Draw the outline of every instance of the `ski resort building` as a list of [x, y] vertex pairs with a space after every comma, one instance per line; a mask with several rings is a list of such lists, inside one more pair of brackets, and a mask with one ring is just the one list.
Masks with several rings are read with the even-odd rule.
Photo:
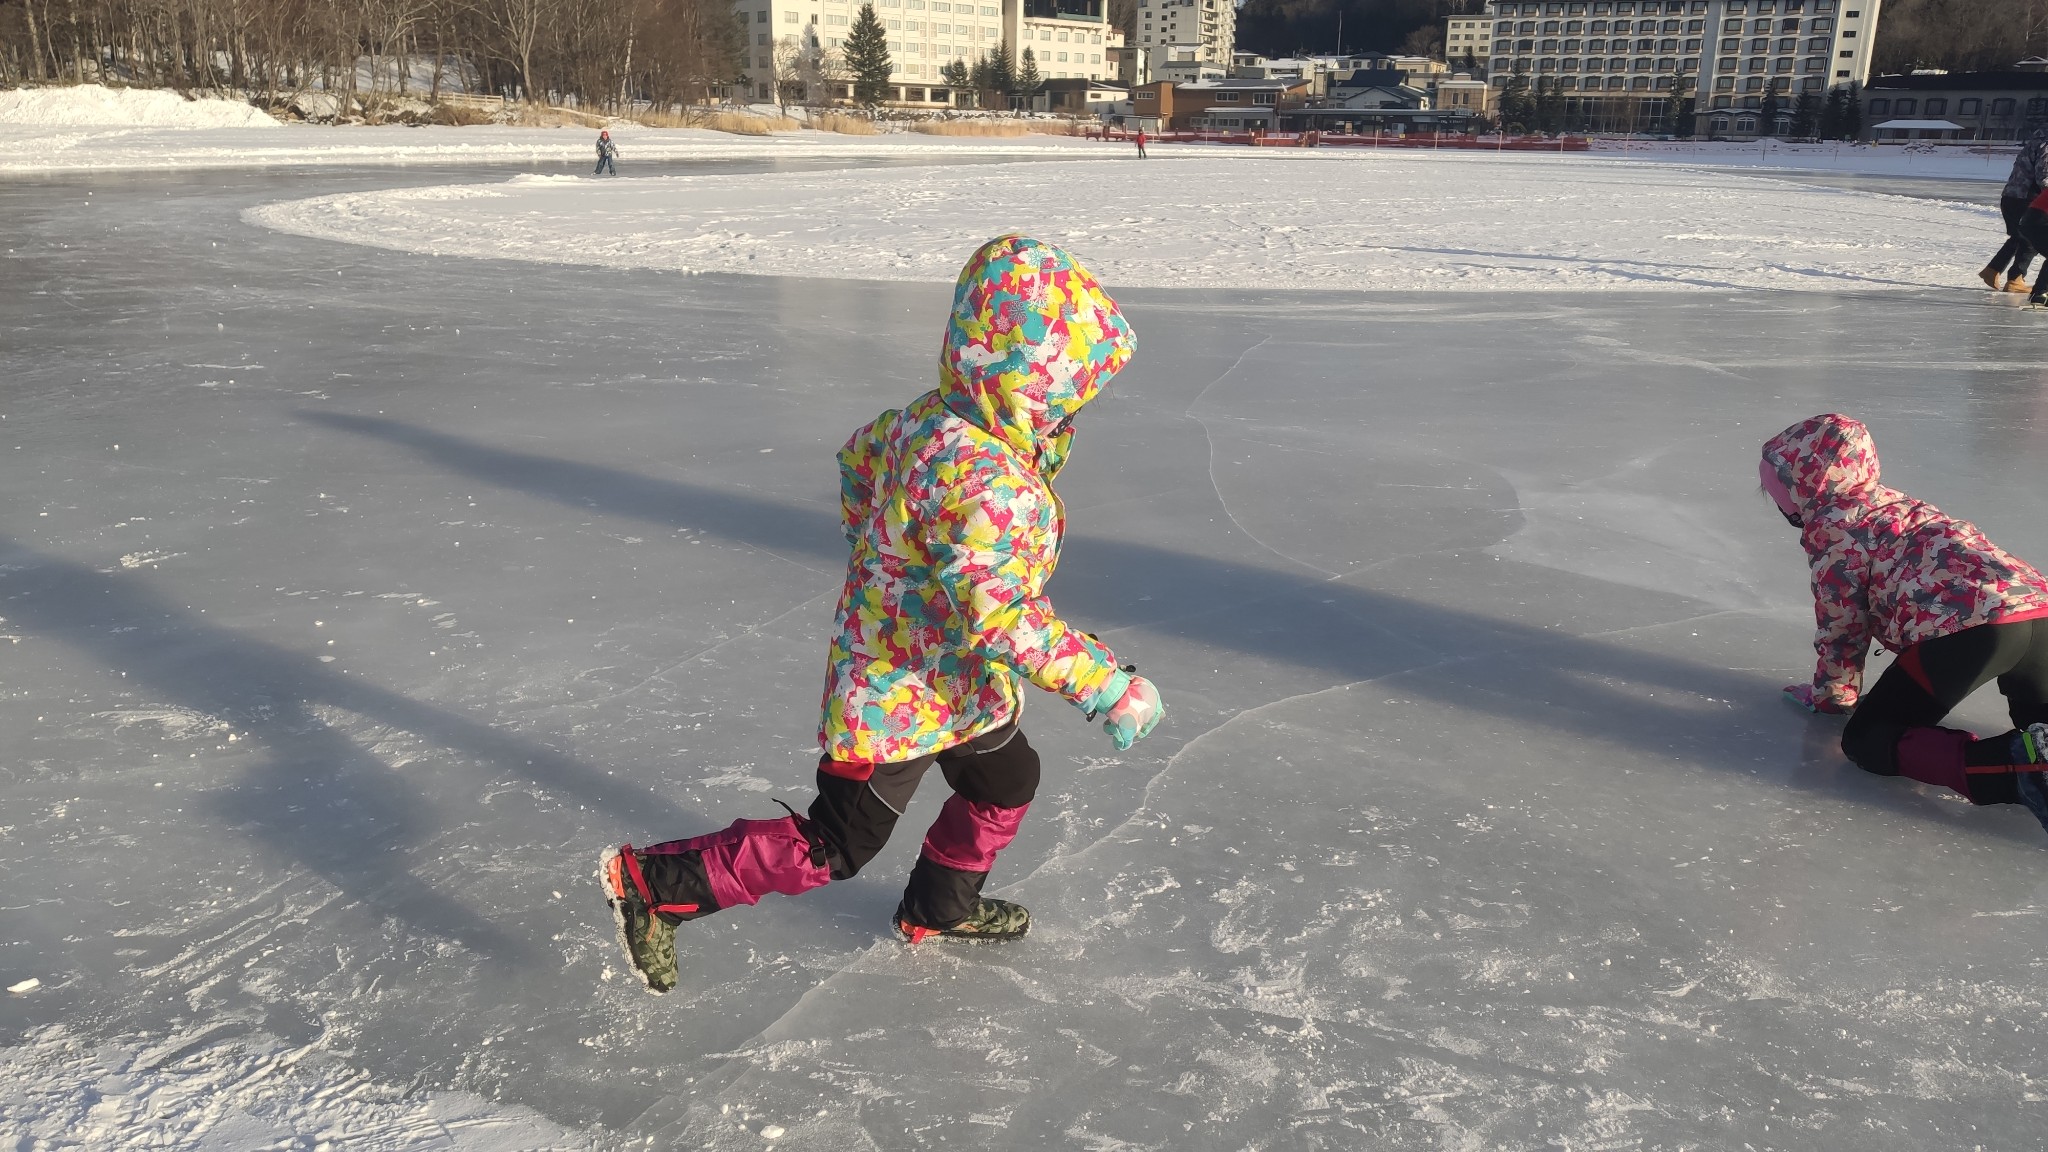
[[1236, 0], [1136, 0], [1138, 21], [1135, 45], [1146, 57], [1148, 75], [1164, 79], [1194, 80], [1225, 75], [1233, 64], [1236, 12]]
[[[1115, 52], [1123, 46], [1123, 35], [1107, 22], [1104, 0], [872, 0], [887, 32], [895, 84], [891, 102], [937, 107], [955, 103], [941, 70], [956, 59], [969, 65], [1000, 44], [1007, 45], [1016, 61], [1030, 48], [1041, 78], [1103, 80], [1116, 78]], [[744, 77], [751, 98], [774, 100], [780, 83], [822, 84], [839, 96], [847, 89], [844, 75], [832, 67], [863, 0], [735, 0], [735, 7], [747, 24], [749, 44]]]
[[1862, 91], [1862, 120], [1866, 139], [1895, 139], [1878, 130], [1898, 118], [1910, 120], [1916, 117], [1952, 123], [1962, 138], [1989, 141], [2015, 141], [2048, 124], [2048, 61], [2030, 57], [2005, 70], [1962, 72], [1919, 72], [1873, 78]]
[[[1475, 59], [1485, 60], [1495, 102], [1517, 74], [1531, 89], [1561, 96], [1568, 124], [1597, 131], [1670, 131], [1687, 96], [1700, 132], [1739, 137], [1789, 133], [1792, 103], [1801, 94], [1859, 87], [1867, 78], [1881, 0], [1584, 0], [1580, 2], [1489, 0], [1484, 17], [1492, 37], [1487, 53], [1474, 50]], [[1466, 40], [1445, 47], [1460, 60]], [[1761, 123], [1765, 109], [1776, 109], [1772, 124]]]

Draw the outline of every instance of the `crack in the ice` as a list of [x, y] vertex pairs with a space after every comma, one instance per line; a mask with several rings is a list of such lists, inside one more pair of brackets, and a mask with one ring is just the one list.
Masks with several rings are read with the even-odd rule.
[[633, 686], [607, 694], [569, 703], [588, 706], [634, 694], [683, 667], [726, 647], [754, 637], [797, 612], [815, 605], [819, 601], [837, 593], [821, 593], [797, 604], [769, 619], [745, 627], [740, 633], [706, 646], [651, 674]]
[[1216, 447], [1210, 424], [1196, 410], [1212, 389], [1237, 371], [1247, 358], [1271, 341], [1272, 336], [1266, 336], [1241, 351], [1232, 363], [1204, 387], [1188, 405], [1184, 415], [1194, 420], [1202, 427], [1209, 450], [1207, 473], [1220, 508], [1235, 527], [1260, 547], [1289, 562], [1330, 577], [1339, 575], [1319, 566], [1291, 555], [1271, 545], [1249, 529], [1229, 507], [1216, 476]]

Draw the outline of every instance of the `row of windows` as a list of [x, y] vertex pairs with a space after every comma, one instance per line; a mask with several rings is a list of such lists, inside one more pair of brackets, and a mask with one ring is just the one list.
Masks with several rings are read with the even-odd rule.
[[[1495, 53], [1505, 55], [1512, 50], [1549, 54], [1586, 52], [1590, 54], [1625, 53], [1630, 51], [1631, 41], [1617, 38], [1610, 46], [1607, 40], [1594, 39], [1589, 41], [1568, 40], [1562, 42], [1555, 40], [1509, 42], [1504, 40], [1495, 42]], [[1655, 40], [1645, 39], [1634, 41], [1634, 51], [1641, 53], [1679, 51], [1679, 41], [1675, 39]], [[1703, 43], [1700, 39], [1686, 40], [1686, 52], [1700, 52]]]
[[[1949, 113], [1949, 99], [1941, 97], [1930, 97], [1922, 101], [1917, 98], [1869, 98], [1869, 114], [1909, 116], [1918, 113], [1930, 116], [1940, 116]], [[1979, 97], [1957, 99], [1955, 113], [1963, 118], [1984, 115], [1985, 102]], [[1995, 98], [1989, 101], [1989, 115], [1998, 118], [2012, 117], [2017, 107], [2015, 98]], [[2027, 114], [2032, 118], [2048, 112], [2048, 97], [2035, 97], [2027, 101]]]
[[[1610, 41], [1595, 39], [1586, 41], [1546, 39], [1542, 40], [1498, 41], [1494, 42], [1494, 54], [1505, 55], [1513, 51], [1544, 54], [1573, 53], [1605, 54], [1631, 52], [1631, 41], [1624, 39]], [[1785, 38], [1774, 42], [1762, 39], [1748, 41], [1747, 52], [1757, 54], [1792, 54], [1801, 50], [1800, 42], [1794, 38]], [[1680, 51], [1679, 40], [1668, 38], [1661, 40], [1644, 39], [1633, 41], [1633, 51], [1639, 53]], [[1813, 37], [1805, 41], [1803, 50], [1808, 53], [1826, 53], [1833, 42], [1829, 37]], [[1719, 50], [1725, 54], [1744, 51], [1742, 41], [1730, 39], [1720, 41]], [[1704, 45], [1700, 38], [1684, 40], [1684, 52], [1699, 52]]]
[[[1543, 21], [1539, 27], [1542, 35], [1590, 33], [1601, 34], [1610, 32], [1610, 22], [1602, 20], [1590, 21], [1558, 21]], [[1659, 31], [1660, 23], [1654, 20], [1638, 21], [1618, 20], [1611, 23], [1611, 31], [1618, 33], [1654, 33]], [[1538, 34], [1539, 24], [1533, 21], [1514, 22], [1501, 21], [1495, 24], [1495, 33], [1506, 34], [1518, 31], [1523, 35]], [[1705, 20], [1691, 20], [1684, 23], [1686, 32], [1699, 33], [1704, 31]], [[1665, 20], [1661, 24], [1661, 30], [1667, 33], [1678, 33], [1682, 22], [1676, 20]]]
[[[1547, 21], [1497, 22], [1494, 27], [1496, 34], [1547, 35], [1604, 34], [1610, 32], [1643, 34], [1660, 32], [1673, 35], [1681, 30], [1681, 21], [1668, 19], [1660, 22], [1653, 20], [1630, 21], [1624, 20], [1608, 21]], [[1779, 21], [1760, 19], [1749, 23], [1748, 30], [1751, 34], [1798, 33], [1803, 25], [1799, 18], [1792, 18]], [[1817, 18], [1806, 22], [1807, 32], [1828, 33], [1833, 30], [1833, 19]], [[1745, 31], [1745, 21], [1738, 19], [1723, 21], [1721, 31], [1725, 34], [1739, 34]], [[1704, 33], [1706, 24], [1704, 20], [1683, 21], [1683, 31], [1690, 34]]]
[[[1612, 72], [1634, 71], [1639, 72], [1671, 72], [1680, 70], [1680, 60], [1666, 56], [1654, 61], [1648, 58], [1637, 58], [1633, 62], [1620, 58], [1604, 62], [1599, 59], [1587, 59], [1583, 61], [1573, 58], [1558, 60], [1546, 59], [1535, 62], [1533, 68], [1528, 61], [1517, 61], [1517, 68], [1522, 71], [1549, 72], [1561, 71]], [[1683, 60], [1684, 71], [1696, 71], [1698, 63], [1696, 57]]]
[[[1705, 0], [1671, 0], [1636, 3], [1624, 1], [1616, 3], [1598, 2], [1495, 4], [1492, 11], [1492, 16], [1586, 16], [1589, 10], [1594, 16], [1613, 15], [1704, 15], [1710, 6]], [[1806, 0], [1785, 0], [1783, 11], [1788, 14], [1801, 13], [1809, 9]], [[1745, 15], [1749, 12], [1746, 0], [1732, 0], [1726, 6], [1727, 13]], [[1811, 11], [1829, 13], [1835, 10], [1834, 0], [1812, 0]], [[1776, 0], [1759, 0], [1756, 6], [1757, 14], [1774, 14], [1777, 10]]]

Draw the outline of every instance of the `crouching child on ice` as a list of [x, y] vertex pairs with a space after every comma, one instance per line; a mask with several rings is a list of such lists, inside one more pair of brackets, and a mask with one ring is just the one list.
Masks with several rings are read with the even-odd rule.
[[1022, 937], [1030, 924], [1025, 908], [980, 894], [996, 856], [1015, 836], [1040, 779], [1040, 761], [1019, 727], [1026, 683], [1057, 694], [1098, 719], [1121, 750], [1148, 734], [1163, 714], [1157, 691], [1094, 638], [1061, 621], [1043, 591], [1058, 558], [1065, 513], [1051, 486], [1071, 447], [1074, 417], [1128, 361], [1136, 345], [1131, 328], [1098, 282], [1062, 249], [1014, 234], [984, 244], [960, 274], [940, 358], [940, 386], [855, 432], [841, 451], [842, 527], [851, 553], [828, 659], [816, 797], [806, 815], [737, 822], [717, 833], [640, 848], [628, 845], [604, 852], [599, 873], [629, 962], [655, 993], [675, 986], [675, 926], [776, 892], [793, 895], [854, 875], [882, 848], [923, 776], [936, 765], [952, 791], [929, 830], [893, 921], [912, 943], [930, 935], [986, 939]]
[[[2048, 581], [2035, 569], [1993, 545], [1977, 527], [1879, 483], [1879, 461], [1866, 426], [1845, 416], [1826, 413], [1793, 426], [1764, 444], [1759, 474], [1764, 488], [1800, 535], [1810, 561], [1816, 607], [1818, 664], [1812, 683], [1786, 688], [1786, 696], [1812, 712], [1853, 713], [1841, 736], [1844, 754], [1863, 769], [1950, 788], [1977, 804], [2025, 803], [2048, 828], [2048, 797], [2039, 765], [2048, 759]], [[1938, 724], [1973, 691], [1994, 678], [2007, 701], [2014, 730], [1984, 739]], [[1869, 692], [1859, 695], [1865, 657], [1873, 638], [1898, 656]]]

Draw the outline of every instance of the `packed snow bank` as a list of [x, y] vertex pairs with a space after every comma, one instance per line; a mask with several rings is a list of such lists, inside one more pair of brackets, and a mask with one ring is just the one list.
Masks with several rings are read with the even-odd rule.
[[375, 1084], [311, 1049], [291, 1049], [271, 1037], [211, 1042], [222, 1031], [217, 1026], [174, 1037], [90, 1041], [60, 1025], [33, 1030], [22, 1044], [0, 1049], [0, 1117], [22, 1147], [94, 1151], [136, 1148], [219, 1149], [373, 1147], [394, 1152], [509, 1152], [530, 1149], [580, 1149], [594, 1146], [591, 1137], [568, 1132], [525, 1107], [492, 1104], [466, 1093], [419, 1093]]
[[1763, 140], [1748, 142], [1718, 141], [1654, 141], [1603, 139], [1593, 141], [1593, 155], [1724, 168], [1748, 168], [1888, 176], [1907, 176], [1971, 180], [2004, 180], [2016, 153], [2013, 145], [1943, 146], [1907, 146], [1825, 142], [1810, 143]]
[[1183, 152], [1177, 161], [1103, 160], [1071, 163], [952, 166], [456, 185], [344, 194], [253, 208], [248, 218], [285, 232], [406, 251], [627, 268], [946, 283], [977, 244], [1002, 230], [1023, 230], [1076, 247], [1106, 280], [1121, 286], [1311, 289], [1462, 290], [1921, 288], [1961, 283], [2003, 235], [1994, 210], [1981, 206], [1800, 186], [1711, 170], [1518, 154], [1269, 152]]
[[111, 89], [97, 85], [77, 86], [0, 91], [0, 125], [50, 126], [54, 127], [105, 126], [168, 128], [277, 128], [280, 122], [246, 103], [213, 98], [189, 99], [169, 90]]

